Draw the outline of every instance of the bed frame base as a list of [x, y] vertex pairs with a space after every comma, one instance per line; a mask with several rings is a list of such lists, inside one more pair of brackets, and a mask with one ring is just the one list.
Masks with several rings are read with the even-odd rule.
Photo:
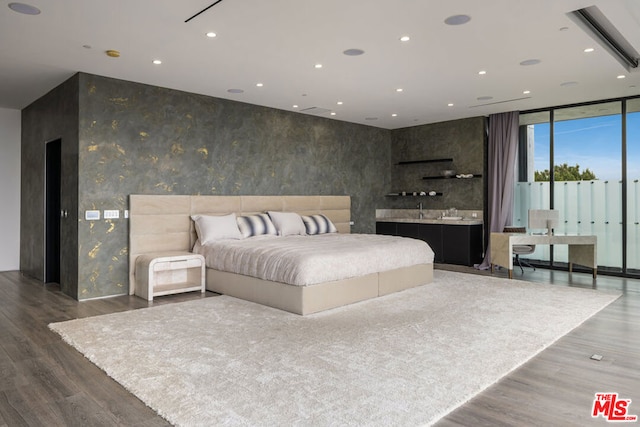
[[307, 286], [295, 286], [207, 268], [206, 288], [211, 291], [243, 299], [301, 315], [306, 315], [384, 295], [421, 285], [429, 283], [433, 280], [433, 264], [422, 264], [413, 266], [371, 274], [365, 276]]

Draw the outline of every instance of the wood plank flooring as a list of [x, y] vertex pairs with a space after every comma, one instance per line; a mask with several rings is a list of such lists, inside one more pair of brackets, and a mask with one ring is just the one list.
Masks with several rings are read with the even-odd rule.
[[[126, 296], [89, 301], [78, 302], [62, 294], [56, 286], [47, 285], [23, 276], [18, 272], [1, 272], [0, 277], [0, 426], [165, 426], [165, 421], [48, 329], [49, 323], [213, 296], [216, 294], [189, 293], [158, 298], [151, 304], [139, 298]], [[603, 418], [591, 419], [590, 412], [595, 392], [618, 392], [622, 398], [631, 398], [630, 414], [640, 414], [640, 282], [635, 280], [601, 276], [594, 282], [588, 274], [527, 269], [525, 275], [516, 274], [516, 278], [572, 286], [623, 291], [622, 297], [518, 369], [441, 420], [437, 426], [607, 425]], [[598, 362], [588, 359], [593, 353], [604, 355], [603, 361]], [[474, 270], [454, 268], [466, 272], [481, 273]], [[440, 264], [437, 268], [451, 268]]]

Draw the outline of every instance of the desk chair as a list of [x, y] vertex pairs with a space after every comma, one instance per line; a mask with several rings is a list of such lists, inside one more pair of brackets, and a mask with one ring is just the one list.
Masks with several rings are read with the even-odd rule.
[[[516, 261], [521, 270], [522, 275], [524, 273], [523, 264], [528, 267], [532, 268], [535, 272], [535, 268], [525, 260], [522, 260], [518, 257], [521, 255], [527, 255], [533, 253], [535, 250], [535, 245], [513, 245], [512, 250]], [[505, 227], [502, 232], [509, 233], [526, 233], [526, 227]]]

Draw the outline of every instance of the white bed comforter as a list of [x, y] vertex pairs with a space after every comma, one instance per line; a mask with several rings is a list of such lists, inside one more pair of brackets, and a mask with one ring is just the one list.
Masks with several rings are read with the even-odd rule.
[[408, 238], [368, 234], [347, 234], [332, 233], [310, 236], [259, 236], [238, 240], [220, 240], [204, 246], [196, 244], [193, 251], [205, 257], [207, 267], [215, 269], [293, 285], [304, 286], [343, 279], [420, 264], [433, 263], [434, 253], [425, 241]]

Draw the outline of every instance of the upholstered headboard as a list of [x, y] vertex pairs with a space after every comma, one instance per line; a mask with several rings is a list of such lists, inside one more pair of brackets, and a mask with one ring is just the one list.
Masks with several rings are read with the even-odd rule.
[[327, 216], [336, 226], [340, 233], [350, 233], [350, 196], [202, 196], [180, 195], [129, 195], [129, 293], [134, 294], [134, 278], [136, 257], [141, 254], [162, 251], [190, 251], [195, 243], [195, 229], [190, 216], [195, 214], [220, 215], [231, 213], [242, 215], [270, 211], [296, 212], [302, 215], [308, 215], [321, 213]]

